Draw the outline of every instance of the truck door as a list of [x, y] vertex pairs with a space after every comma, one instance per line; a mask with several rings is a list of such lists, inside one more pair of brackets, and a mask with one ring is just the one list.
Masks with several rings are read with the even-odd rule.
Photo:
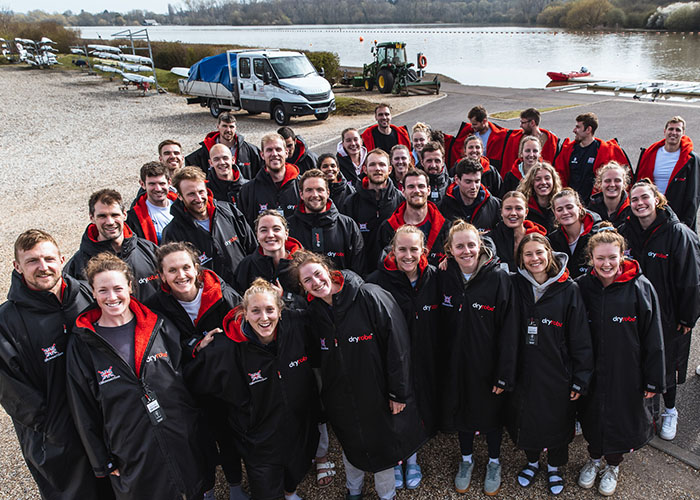
[[266, 94], [266, 85], [264, 81], [265, 75], [265, 60], [260, 57], [255, 57], [253, 60], [253, 71], [251, 77], [252, 88], [251, 89], [251, 98], [256, 101], [255, 104], [256, 108], [255, 111], [269, 111], [269, 103]]
[[241, 104], [242, 107], [247, 110], [254, 111], [257, 103], [254, 101], [255, 95], [253, 91], [253, 84], [251, 68], [251, 59], [248, 57], [239, 57], [238, 62], [238, 71], [239, 75], [238, 82]]

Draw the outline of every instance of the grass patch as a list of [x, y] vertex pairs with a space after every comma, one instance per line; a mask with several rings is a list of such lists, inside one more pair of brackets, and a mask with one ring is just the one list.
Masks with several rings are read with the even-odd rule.
[[[497, 112], [490, 115], [490, 117], [498, 119], [507, 120], [519, 117], [522, 110], [513, 110], [509, 111]], [[575, 107], [579, 106], [577, 103], [572, 105], [566, 105], [551, 107], [541, 108], [537, 108], [541, 113], [549, 111], [553, 111], [563, 109]]]
[[336, 114], [343, 116], [352, 116], [370, 113], [374, 113], [375, 103], [362, 99], [352, 97], [336, 96]]

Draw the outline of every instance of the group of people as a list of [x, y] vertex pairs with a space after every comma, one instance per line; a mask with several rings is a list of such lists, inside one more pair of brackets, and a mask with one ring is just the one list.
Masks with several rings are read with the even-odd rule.
[[[663, 395], [660, 437], [673, 440], [677, 428], [676, 388], [686, 377], [692, 329], [700, 315], [700, 243], [694, 227], [700, 198], [700, 165], [680, 116], [672, 117], [664, 127], [664, 139], [643, 151], [635, 170], [616, 141], [596, 139], [597, 118], [591, 112], [577, 116], [573, 140], [562, 141], [540, 126], [540, 113], [533, 108], [521, 112], [520, 130], [507, 130], [491, 122], [482, 106], [474, 107], [454, 137], [419, 122], [410, 130], [392, 124], [390, 107], [382, 103], [375, 111], [377, 124], [363, 131], [344, 129], [335, 153], [315, 156], [289, 126], [263, 137], [259, 149], [237, 133], [235, 115], [223, 112], [196, 152], [184, 157], [180, 143], [167, 139], [158, 146], [159, 159], [141, 166], [139, 192], [129, 207], [118, 192], [107, 187], [90, 195], [89, 220], [77, 253], [67, 262], [51, 234], [34, 228], [21, 233], [14, 245], [14, 271], [7, 301], [0, 308], [0, 401], [13, 421], [26, 462], [44, 499], [214, 499], [215, 468], [222, 466], [231, 499], [299, 499], [296, 488], [315, 463], [317, 486], [328, 487], [337, 472], [328, 455], [328, 423], [341, 445], [348, 500], [361, 499], [365, 473], [373, 473], [375, 490], [382, 500], [393, 499], [398, 488], [418, 489], [424, 475], [419, 462], [420, 448], [439, 432], [457, 432], [461, 457], [455, 468], [454, 489], [464, 494], [473, 480], [475, 436], [484, 435], [489, 453], [482, 490], [492, 497], [502, 488], [500, 454], [504, 428], [524, 456], [516, 482], [527, 489], [546, 468], [546, 486], [553, 496], [562, 493], [569, 446], [579, 422], [590, 454], [576, 481], [584, 489], [597, 485], [601, 495], [613, 495], [624, 455], [645, 445], [654, 434], [653, 397]], [[249, 492], [242, 490], [243, 461]]]

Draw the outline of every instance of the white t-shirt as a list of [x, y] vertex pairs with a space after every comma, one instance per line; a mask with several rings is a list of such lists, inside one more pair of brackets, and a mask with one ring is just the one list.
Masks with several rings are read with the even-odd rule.
[[193, 324], [198, 315], [201, 303], [203, 288], [199, 288], [197, 295], [194, 300], [190, 302], [177, 300], [180, 304], [187, 313], [193, 323]]
[[469, 281], [473, 273], [462, 273], [466, 281]]
[[210, 231], [210, 220], [211, 219], [207, 218], [203, 220], [195, 219], [195, 220], [199, 225], [207, 231]]
[[171, 202], [168, 198], [166, 207], [161, 207], [153, 205], [147, 198], [146, 203], [149, 215], [154, 225], [158, 242], [161, 242], [162, 231], [173, 218], [172, 214], [170, 212]]
[[667, 152], [663, 146], [657, 151], [654, 172], [654, 181], [660, 192], [665, 194], [672, 173], [680, 157], [680, 148], [676, 151], [672, 153]]
[[569, 245], [571, 256], [574, 253], [581, 235], [584, 231], [584, 227], [582, 223], [579, 235], [575, 240], [569, 243]]

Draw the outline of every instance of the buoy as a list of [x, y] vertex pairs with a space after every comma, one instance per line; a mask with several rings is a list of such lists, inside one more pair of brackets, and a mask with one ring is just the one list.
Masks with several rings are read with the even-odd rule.
[[420, 54], [418, 58], [418, 67], [421, 69], [425, 68], [427, 64], [427, 59], [425, 55], [421, 54]]
[[364, 38], [363, 37], [359, 37], [359, 41], [362, 42], [364, 41]]

